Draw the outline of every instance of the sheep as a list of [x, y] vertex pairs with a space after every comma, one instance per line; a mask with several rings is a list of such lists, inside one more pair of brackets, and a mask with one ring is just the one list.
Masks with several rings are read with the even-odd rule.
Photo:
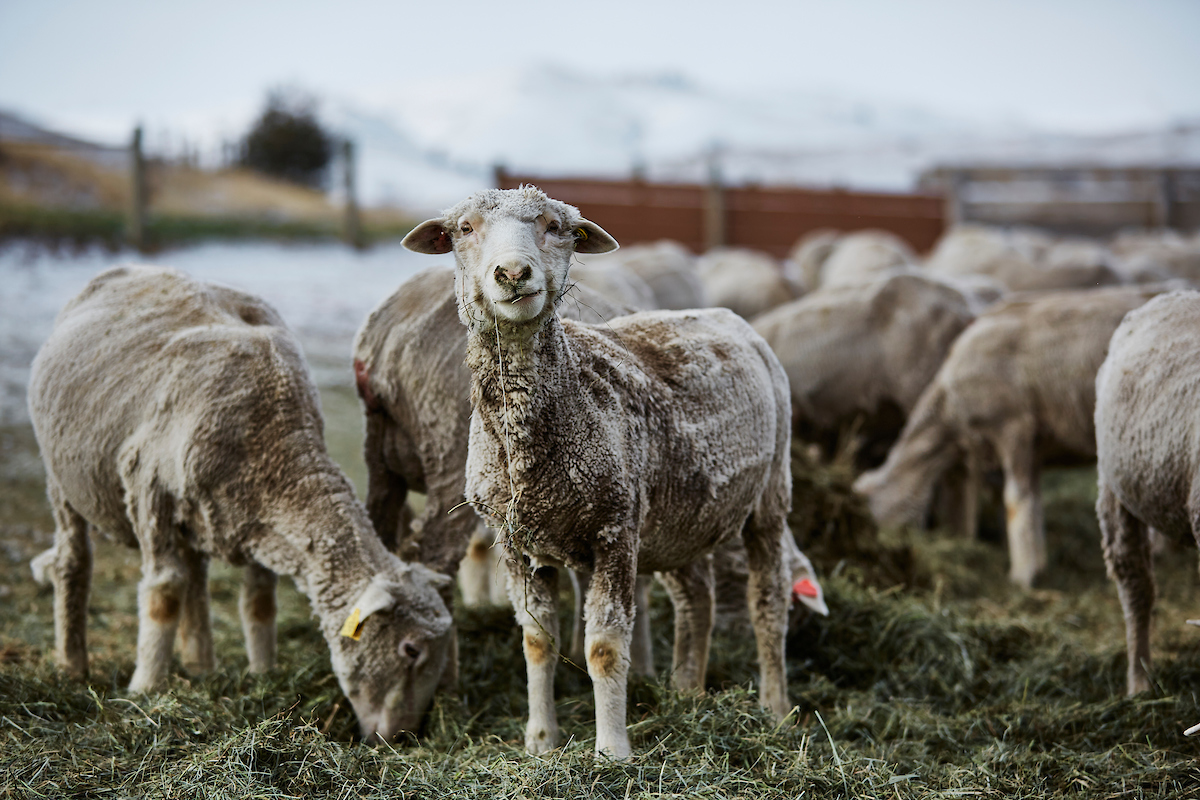
[[827, 457], [832, 456], [842, 431], [857, 421], [866, 444], [860, 451], [866, 464], [879, 464], [926, 386], [933, 377], [957, 335], [975, 318], [963, 296], [951, 287], [918, 274], [900, 274], [866, 285], [820, 290], [759, 317], [751, 324], [777, 354], [789, 379], [795, 436], [819, 443]]
[[931, 383], [926, 387], [882, 467], [859, 476], [854, 488], [867, 497], [873, 515], [884, 526], [916, 522], [924, 512], [937, 479], [948, 466], [988, 446], [996, 453], [1005, 476], [1004, 494], [1011, 581], [1028, 588], [1046, 563], [1038, 472], [1044, 463], [1088, 463], [1095, 457], [1094, 404], [1095, 374], [1104, 358], [1109, 338], [1125, 314], [1160, 292], [1162, 287], [1130, 287], [1030, 294], [1014, 297], [978, 317], [958, 338]]
[[843, 235], [837, 241], [828, 257], [823, 261], [820, 271], [820, 286], [824, 288], [868, 283], [894, 271], [908, 267], [915, 262], [915, 255], [907, 243], [894, 234], [880, 230], [863, 230]]
[[[586, 265], [576, 263], [571, 270], [573, 283], [589, 288], [612, 303], [623, 306], [631, 310], [652, 310], [658, 308], [658, 302], [652, 288], [640, 275], [618, 264], [598, 264]], [[568, 314], [579, 309], [579, 321], [594, 324], [605, 322], [608, 318], [595, 313], [589, 314], [580, 301], [568, 305]]]
[[[451, 577], [457, 573], [465, 606], [506, 600], [503, 581], [495, 581], [493, 536], [479, 532], [479, 516], [464, 502], [472, 378], [465, 364], [467, 332], [459, 321], [454, 289], [454, 270], [448, 267], [432, 267], [410, 278], [370, 313], [353, 342], [353, 361], [357, 390], [365, 410], [364, 458], [368, 473], [367, 509], [385, 547]], [[558, 312], [573, 319], [608, 320], [633, 310], [583, 286], [574, 286], [563, 298]], [[420, 519], [410, 520], [406, 501], [410, 491], [423, 492], [427, 497]], [[644, 612], [637, 624], [638, 653], [649, 654], [649, 630]], [[648, 657], [637, 661], [634, 671], [651, 675], [654, 667]], [[582, 649], [582, 634], [578, 634], [578, 648]]]
[[1108, 574], [1115, 581], [1124, 614], [1128, 654], [1127, 690], [1130, 695], [1149, 689], [1151, 618], [1155, 597], [1150, 527], [1169, 539], [1200, 541], [1200, 436], [1196, 411], [1200, 404], [1200, 291], [1178, 291], [1161, 295], [1126, 315], [1112, 336], [1107, 355], [1095, 378], [1095, 421], [1098, 489], [1097, 510]]
[[1200, 284], [1200, 239], [1194, 236], [1190, 239], [1174, 231], [1167, 230], [1156, 232], [1125, 232], [1112, 239], [1110, 248], [1114, 255], [1117, 269], [1134, 281], [1147, 282], [1155, 280], [1180, 279], [1188, 282], [1193, 286]]
[[797, 282], [805, 292], [812, 292], [820, 288], [823, 265], [835, 248], [842, 233], [835, 230], [822, 228], [810, 231], [797, 240], [788, 255], [785, 266], [795, 277]]
[[414, 229], [402, 242], [413, 251], [431, 254], [454, 253], [459, 317], [468, 330], [467, 361], [472, 374], [472, 410], [466, 485], [467, 499], [503, 533], [511, 580], [510, 595], [523, 631], [530, 709], [525, 736], [526, 750], [542, 754], [557, 745], [559, 735], [553, 700], [554, 650], [558, 636], [556, 577], [558, 567], [592, 570], [585, 606], [587, 666], [596, 698], [596, 754], [625, 759], [631, 752], [624, 718], [636, 574], [654, 572], [664, 582], [676, 608], [674, 684], [683, 690], [702, 690], [712, 623], [711, 549], [741, 532], [747, 549], [750, 575], [748, 591], [760, 666], [760, 702], [779, 719], [789, 711], [783, 650], [789, 589], [781, 550], [790, 500], [789, 430], [790, 414], [786, 376], [767, 344], [738, 316], [724, 309], [636, 313], [595, 328], [560, 319], [554, 312], [574, 254], [615, 251], [615, 240], [574, 208], [528, 185], [516, 190], [483, 190]]
[[1046, 235], [1023, 231], [1006, 231], [975, 224], [963, 224], [953, 228], [942, 237], [923, 266], [931, 274], [948, 276], [985, 275], [998, 281], [1010, 291], [1035, 291], [1079, 289], [1122, 284], [1122, 278], [1107, 262], [1081, 261], [1079, 251], [1064, 250], [1057, 256], [1055, 244]]
[[695, 257], [679, 243], [669, 240], [661, 240], [653, 243], [636, 245], [625, 248], [618, 254], [583, 254], [579, 262], [585, 266], [607, 267], [612, 264], [618, 264], [642, 278], [652, 289], [656, 308], [676, 310], [707, 307], [709, 303], [704, 286], [695, 268]]
[[711, 249], [697, 259], [696, 268], [703, 284], [708, 303], [712, 306], [728, 308], [748, 320], [801, 296], [803, 291], [789, 280], [781, 266], [768, 254], [744, 248], [722, 248]]
[[92, 559], [89, 527], [142, 551], [136, 666], [128, 690], [148, 694], [168, 675], [174, 637], [178, 631], [183, 665], [190, 673], [214, 667], [206, 570], [211, 556], [245, 567], [240, 607], [251, 671], [264, 672], [275, 663], [275, 576], [291, 575], [309, 600], [330, 649], [333, 670], [357, 714], [363, 737], [389, 739], [400, 730], [415, 730], [448, 665], [453, 640], [452, 619], [439, 594], [449, 580], [420, 565], [405, 563], [384, 550], [346, 477], [326, 453], [318, 397], [297, 342], [273, 308], [254, 296], [193, 280], [177, 270], [123, 266], [100, 273], [59, 314], [53, 331], [33, 360], [28, 397], [31, 418], [46, 469], [48, 493], [56, 521], [54, 546], [32, 566], [54, 585], [55, 649], [58, 663], [74, 677], [87, 675], [86, 621]]

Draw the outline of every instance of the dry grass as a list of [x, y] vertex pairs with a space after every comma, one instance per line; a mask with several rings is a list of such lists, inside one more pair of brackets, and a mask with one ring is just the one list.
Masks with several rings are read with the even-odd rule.
[[[176, 674], [163, 695], [133, 699], [123, 690], [132, 670], [137, 554], [107, 545], [98, 546], [90, 630], [94, 672], [86, 685], [61, 679], [51, 661], [51, 594], [28, 579], [28, 558], [48, 543], [47, 519], [37, 510], [36, 481], [4, 484], [0, 584], [0, 796], [229, 797], [604, 797], [820, 798], [827, 797], [1200, 797], [1199, 742], [1182, 737], [1183, 729], [1200, 720], [1200, 632], [1184, 626], [1197, 586], [1194, 552], [1163, 559], [1154, 650], [1157, 660], [1154, 691], [1135, 699], [1123, 698], [1124, 654], [1119, 606], [1102, 570], [1093, 512], [1094, 476], [1089, 470], [1049, 473], [1045, 480], [1053, 575], [1034, 593], [1007, 585], [1003, 549], [998, 542], [962, 542], [945, 535], [887, 531], [881, 543], [856, 514], [845, 474], [796, 461], [798, 492], [808, 505], [792, 522], [812, 524], [811, 549], [825, 578], [831, 617], [803, 620], [789, 634], [789, 685], [796, 713], [776, 726], [758, 709], [753, 692], [753, 643], [723, 634], [715, 643], [706, 696], [682, 697], [655, 681], [631, 683], [629, 715], [634, 756], [627, 764], [593, 760], [593, 701], [586, 675], [566, 664], [559, 669], [559, 712], [567, 745], [543, 758], [521, 752], [525, 699], [520, 634], [507, 610], [459, 610], [463, 680], [456, 695], [439, 697], [421, 735], [391, 747], [355, 743], [353, 721], [303, 600], [286, 581], [280, 584], [280, 666], [265, 677], [247, 675], [236, 614], [237, 573], [228, 567], [214, 568], [214, 611], [219, 670], [203, 678]], [[354, 453], [353, 405], [326, 400], [333, 452]], [[669, 665], [670, 609], [660, 592], [652, 604], [657, 662], [664, 674]], [[14, 433], [6, 460], [29, 444]], [[818, 508], [840, 508], [839, 519], [822, 518]], [[906, 565], [904, 581], [893, 580], [897, 564]]]
[[[271, 178], [245, 169], [202, 170], [178, 164], [151, 162], [148, 166], [148, 236], [153, 244], [166, 244], [181, 240], [240, 236], [333, 237], [339, 233], [344, 211], [320, 191]], [[51, 243], [120, 245], [123, 233], [124, 215], [131, 193], [126, 168], [107, 168], [74, 152], [41, 143], [0, 142], [0, 239], [16, 237], [46, 240]], [[363, 210], [361, 226], [368, 241], [406, 233], [415, 222], [406, 213], [389, 207]]]

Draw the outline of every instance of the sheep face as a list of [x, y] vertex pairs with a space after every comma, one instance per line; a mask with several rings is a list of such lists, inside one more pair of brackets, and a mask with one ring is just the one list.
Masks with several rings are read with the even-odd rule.
[[566, 285], [572, 253], [602, 253], [617, 249], [617, 243], [603, 229], [582, 217], [576, 207], [551, 199], [533, 186], [513, 190], [489, 190], [475, 194], [445, 212], [442, 217], [426, 221], [412, 231], [402, 243], [413, 251], [433, 254], [454, 252], [456, 260], [456, 294], [463, 323], [470, 327], [487, 326], [501, 320], [516, 324], [541, 319], [552, 313]]
[[351, 615], [339, 631], [330, 632], [332, 667], [360, 722], [361, 732], [365, 740], [390, 740], [401, 731], [416, 731], [432, 697], [445, 675], [453, 673], [455, 630], [437, 588], [450, 583], [450, 579], [419, 564], [407, 565], [398, 578], [374, 579], [352, 607]]

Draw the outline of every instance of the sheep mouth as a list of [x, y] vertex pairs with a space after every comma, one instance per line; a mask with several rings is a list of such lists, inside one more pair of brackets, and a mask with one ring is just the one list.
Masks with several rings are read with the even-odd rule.
[[505, 302], [513, 305], [517, 305], [529, 300], [529, 299], [543, 294], [544, 289], [523, 294], [515, 293], [509, 298]]

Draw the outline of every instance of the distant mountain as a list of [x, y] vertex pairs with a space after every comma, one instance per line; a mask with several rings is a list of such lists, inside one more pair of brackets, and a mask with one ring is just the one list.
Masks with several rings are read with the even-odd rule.
[[367, 107], [342, 99], [326, 104], [327, 122], [358, 141], [363, 201], [430, 210], [449, 205], [473, 189], [491, 185], [493, 166], [502, 164], [513, 173], [623, 177], [637, 169], [650, 180], [703, 181], [713, 163], [729, 183], [794, 184], [900, 191], [913, 189], [922, 170], [945, 163], [1081, 163], [1114, 165], [1200, 163], [1200, 121], [1167, 129], [1085, 137], [1041, 131], [1008, 120], [983, 124], [900, 104], [764, 85], [733, 95], [701, 86], [680, 75], [601, 77], [545, 66], [409, 85], [393, 98]]

